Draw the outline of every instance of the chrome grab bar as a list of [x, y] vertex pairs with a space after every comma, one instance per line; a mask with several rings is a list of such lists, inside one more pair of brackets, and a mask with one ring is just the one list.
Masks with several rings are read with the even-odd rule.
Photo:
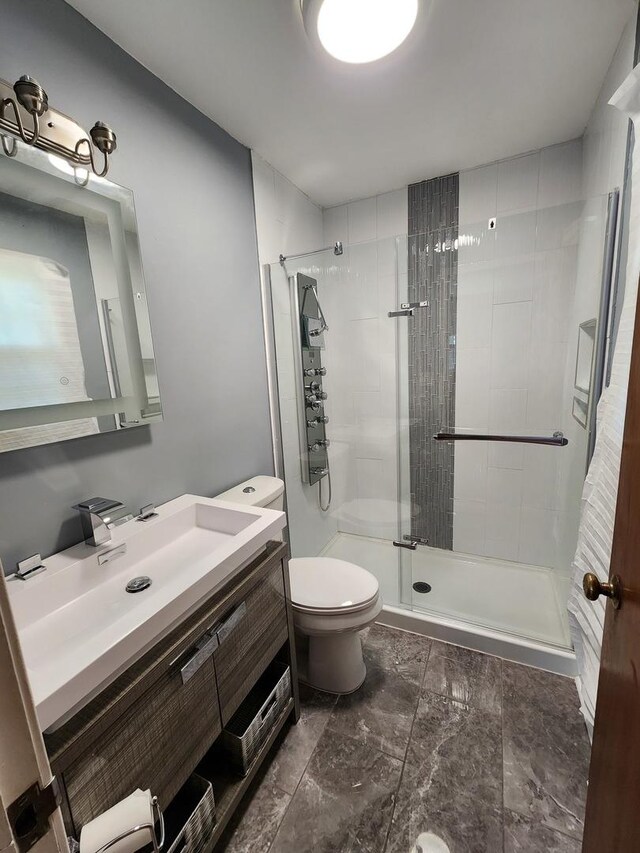
[[558, 430], [554, 432], [552, 436], [528, 436], [489, 434], [459, 433], [448, 431], [441, 431], [433, 436], [434, 440], [439, 441], [453, 441], [464, 440], [489, 441], [515, 443], [521, 443], [563, 447], [569, 444], [568, 439], [564, 436], [563, 432]]

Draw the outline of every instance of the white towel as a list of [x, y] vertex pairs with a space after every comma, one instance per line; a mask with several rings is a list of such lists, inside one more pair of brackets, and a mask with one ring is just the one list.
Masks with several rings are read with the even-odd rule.
[[[582, 499], [582, 510], [576, 552], [573, 564], [574, 574], [568, 605], [571, 634], [577, 657], [579, 673], [578, 683], [583, 713], [591, 731], [594, 721], [606, 600], [588, 601], [582, 591], [582, 578], [585, 572], [594, 572], [601, 581], [606, 581], [609, 574], [621, 456], [640, 264], [640, 154], [636, 145], [632, 166], [632, 189], [629, 228], [629, 250], [624, 298], [613, 359], [610, 386], [604, 390], [598, 407], [597, 420], [597, 437], [594, 454], [586, 479]], [[635, 125], [636, 138], [640, 140], [640, 65], [627, 78], [609, 102], [630, 116]]]

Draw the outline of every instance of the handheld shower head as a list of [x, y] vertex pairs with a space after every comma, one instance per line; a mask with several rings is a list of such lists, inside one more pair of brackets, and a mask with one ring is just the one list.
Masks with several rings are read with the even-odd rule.
[[343, 254], [343, 245], [341, 241], [336, 241], [334, 245], [334, 255], [338, 256]]

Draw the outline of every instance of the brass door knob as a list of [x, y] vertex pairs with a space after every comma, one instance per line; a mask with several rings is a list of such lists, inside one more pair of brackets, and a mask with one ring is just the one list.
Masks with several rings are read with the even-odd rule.
[[614, 608], [619, 609], [621, 602], [621, 584], [618, 575], [613, 575], [608, 583], [602, 583], [594, 573], [586, 573], [583, 578], [583, 590], [586, 597], [591, 601], [595, 601], [602, 595], [611, 599]]

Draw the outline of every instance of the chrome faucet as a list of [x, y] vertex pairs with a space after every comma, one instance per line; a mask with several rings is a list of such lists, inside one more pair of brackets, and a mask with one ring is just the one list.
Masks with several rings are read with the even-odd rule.
[[124, 504], [117, 500], [95, 497], [78, 503], [71, 508], [78, 510], [80, 514], [85, 543], [97, 547], [111, 540], [111, 532], [110, 528], [125, 521], [130, 520], [133, 516], [127, 512]]

